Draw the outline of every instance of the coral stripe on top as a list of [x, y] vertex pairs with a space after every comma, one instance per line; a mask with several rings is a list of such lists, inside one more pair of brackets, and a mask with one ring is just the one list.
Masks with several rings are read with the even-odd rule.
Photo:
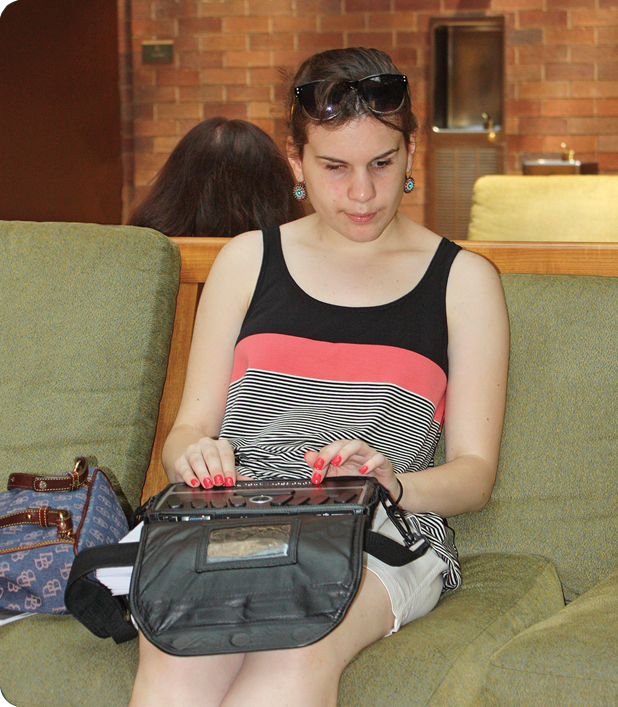
[[391, 383], [425, 398], [436, 407], [436, 418], [442, 417], [447, 380], [444, 371], [436, 364], [418, 353], [390, 346], [325, 342], [279, 334], [264, 333], [246, 337], [236, 344], [231, 384], [240, 379], [248, 369], [274, 371], [288, 375], [320, 380], [358, 382]]

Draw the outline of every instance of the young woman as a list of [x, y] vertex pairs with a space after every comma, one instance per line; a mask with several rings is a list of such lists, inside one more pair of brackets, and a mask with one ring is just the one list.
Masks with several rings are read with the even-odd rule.
[[[309, 478], [318, 484], [325, 476], [359, 474], [375, 477], [410, 514], [411, 523], [429, 540], [432, 550], [403, 568], [393, 568], [369, 557], [358, 594], [341, 624], [321, 641], [301, 649], [182, 659], [162, 654], [141, 637], [139, 667], [131, 705], [336, 706], [340, 674], [359, 650], [434, 608], [442, 591], [459, 586], [460, 570], [451, 533], [442, 518], [482, 508], [490, 496], [495, 477], [504, 408], [508, 351], [508, 322], [499, 278], [491, 264], [407, 219], [397, 211], [413, 163], [415, 127], [406, 82], [386, 55], [376, 50], [358, 48], [325, 52], [309, 58], [296, 74], [289, 100], [289, 159], [298, 182], [297, 194], [307, 193], [316, 213], [282, 227], [243, 234], [225, 246], [213, 267], [200, 304], [183, 399], [163, 456], [170, 479], [194, 486], [235, 485], [236, 479]], [[446, 464], [433, 468], [433, 455], [443, 424], [446, 437]], [[373, 528], [396, 539], [398, 534], [384, 514], [377, 513]]]
[[181, 139], [158, 174], [152, 187], [131, 214], [130, 224], [153, 228], [171, 237], [198, 236], [230, 237], [251, 230], [298, 219], [304, 215], [304, 210], [292, 193], [294, 182], [290, 167], [272, 139], [261, 129], [246, 121], [214, 117], [198, 124]]

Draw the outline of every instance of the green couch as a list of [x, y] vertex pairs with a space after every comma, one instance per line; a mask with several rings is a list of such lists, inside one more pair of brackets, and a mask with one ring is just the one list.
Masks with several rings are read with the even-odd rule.
[[[508, 400], [497, 485], [490, 501], [483, 511], [450, 519], [462, 557], [464, 580], [461, 589], [444, 595], [434, 612], [364, 650], [343, 674], [339, 707], [422, 707], [569, 705], [597, 707], [618, 704], [618, 572], [618, 507], [614, 487], [617, 452], [617, 399], [614, 388], [618, 375], [618, 278], [564, 275], [503, 274], [502, 278], [510, 316], [512, 337]], [[110, 640], [96, 639], [70, 617], [36, 617], [0, 628], [0, 688], [16, 707], [122, 707], [128, 701], [137, 661], [136, 641], [117, 646]], [[618, 275], [618, 246], [591, 246], [584, 256], [594, 265]], [[508, 246], [508, 259], [526, 259], [531, 252], [541, 263], [545, 256], [539, 243], [519, 249]], [[185, 268], [182, 243], [184, 277], [195, 280], [194, 263]], [[201, 247], [197, 239], [187, 247], [199, 261]], [[569, 258], [577, 262], [578, 246], [568, 246]], [[486, 243], [467, 246], [485, 253]]]
[[[5, 489], [9, 473], [16, 470], [52, 474], [71, 471], [74, 457], [82, 454], [115, 474], [132, 506], [138, 506], [156, 428], [159, 402], [165, 378], [179, 280], [180, 260], [178, 246], [157, 232], [131, 227], [75, 224], [0, 222], [0, 394], [2, 402], [2, 423], [0, 427], [0, 488]], [[8, 701], [20, 707], [65, 705], [125, 704], [133, 677], [115, 671], [114, 661], [133, 663], [136, 648], [131, 644], [115, 648], [89, 634], [70, 617], [37, 615], [0, 627], [0, 687]]]

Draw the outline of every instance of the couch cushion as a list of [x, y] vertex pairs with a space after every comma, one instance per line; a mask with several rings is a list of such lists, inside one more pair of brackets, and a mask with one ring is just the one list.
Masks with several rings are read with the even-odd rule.
[[133, 506], [138, 505], [155, 432], [159, 401], [164, 381], [179, 278], [179, 254], [177, 246], [166, 237], [150, 229], [85, 224], [0, 222], [0, 270], [2, 274], [0, 309], [3, 331], [0, 340], [0, 397], [4, 403], [0, 431], [0, 488], [5, 487], [9, 472], [16, 470], [53, 474], [71, 471], [75, 455], [83, 455], [115, 473]]
[[496, 486], [488, 504], [482, 511], [450, 519], [461, 554], [508, 551], [548, 556], [556, 566], [568, 600], [575, 598], [613, 571], [618, 553], [618, 508], [615, 491], [618, 450], [618, 394], [618, 278], [507, 274], [502, 277], [511, 324], [511, 350], [506, 415]]
[[614, 573], [606, 580], [590, 590], [557, 614], [527, 630], [512, 640], [492, 658], [488, 672], [486, 688], [486, 706], [517, 707], [537, 704], [546, 707], [598, 707], [618, 704], [618, 573]]
[[409, 624], [391, 637], [385, 638], [363, 651], [344, 673], [341, 681], [339, 707], [394, 707], [392, 705], [450, 707], [479, 705], [487, 666], [492, 654], [519, 632], [559, 611], [563, 604], [561, 589], [555, 570], [549, 561], [541, 557], [500, 554], [492, 554], [467, 558], [463, 562], [463, 584], [459, 590], [445, 594], [436, 608], [428, 615]]
[[[71, 471], [74, 457], [82, 454], [115, 474], [133, 507], [138, 506], [153, 441], [166, 369], [178, 287], [180, 260], [177, 245], [155, 231], [131, 227], [79, 224], [0, 222], [0, 270], [2, 274], [0, 309], [3, 330], [0, 339], [0, 395], [3, 407], [0, 435], [0, 488], [5, 487], [9, 473], [16, 470], [53, 474]], [[1, 629], [0, 685], [9, 700], [22, 707], [62, 705], [126, 704], [133, 679], [136, 645], [119, 647], [94, 637], [71, 618], [38, 616], [14, 622]]]
[[[474, 557], [463, 561], [464, 583], [456, 592], [446, 594], [433, 612], [368, 648], [349, 666], [342, 678], [339, 703], [343, 707], [363, 707], [432, 705], [436, 707], [474, 705], [480, 693], [489, 657], [520, 631], [558, 611], [563, 605], [559, 582], [551, 564], [543, 558], [502, 554]], [[6, 625], [0, 631], [3, 654], [19, 656], [8, 671], [3, 671], [0, 683], [5, 696], [10, 702], [21, 707], [123, 707], [128, 701], [137, 664], [137, 640], [117, 646], [110, 639], [102, 640], [93, 636], [71, 617], [45, 617], [40, 615]], [[72, 673], [77, 676], [69, 682], [67, 677]], [[56, 686], [50, 693], [49, 684]]]
[[469, 240], [554, 241], [618, 241], [618, 175], [586, 176], [579, 175], [559, 176], [486, 175], [477, 180], [474, 187], [468, 236]]
[[[117, 646], [112, 639], [98, 639], [71, 616], [47, 616], [40, 614], [10, 623], [0, 629], [3, 663], [0, 685], [5, 698], [13, 705], [23, 707], [125, 707], [129, 701], [138, 660], [138, 645], [137, 639]], [[13, 656], [8, 670], [5, 656]]]

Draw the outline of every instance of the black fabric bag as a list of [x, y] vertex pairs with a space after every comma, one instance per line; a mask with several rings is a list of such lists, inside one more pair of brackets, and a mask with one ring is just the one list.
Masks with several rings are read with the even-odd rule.
[[[358, 589], [362, 571], [363, 549], [391, 565], [404, 565], [427, 552], [427, 540], [413, 536], [404, 515], [385, 490], [371, 478], [347, 477], [326, 480], [317, 487], [307, 482], [239, 482], [233, 489], [193, 490], [183, 484], [172, 484], [149, 502], [139, 543], [120, 545], [123, 563], [105, 548], [86, 553], [83, 564], [77, 557], [64, 600], [71, 612], [98, 636], [112, 635], [118, 641], [127, 639], [125, 613], [126, 605], [84, 575], [98, 567], [134, 564], [128, 604], [134, 621], [149, 641], [165, 652], [180, 656], [204, 655], [300, 647], [321, 639], [341, 622]], [[368, 529], [379, 501], [400, 530], [407, 547]], [[92, 603], [93, 590], [100, 598]], [[92, 616], [95, 604], [100, 615]]]

